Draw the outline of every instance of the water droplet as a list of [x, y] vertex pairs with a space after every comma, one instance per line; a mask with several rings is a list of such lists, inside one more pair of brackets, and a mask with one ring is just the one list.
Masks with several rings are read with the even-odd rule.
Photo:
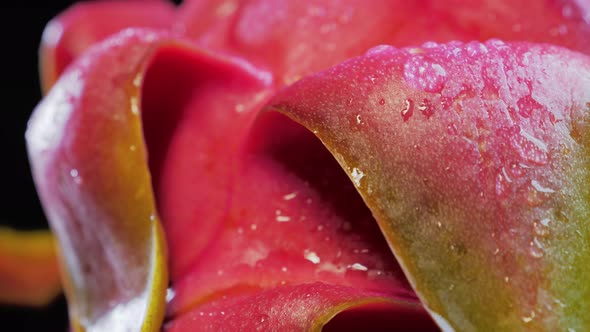
[[439, 44], [435, 42], [431, 41], [427, 41], [422, 44], [422, 47], [426, 49], [430, 49], [439, 47]]
[[374, 279], [383, 276], [385, 273], [381, 270], [372, 269], [368, 271], [367, 276], [372, 279]]
[[404, 78], [410, 85], [427, 92], [441, 92], [447, 81], [447, 74], [445, 69], [440, 64], [436, 63], [431, 60], [424, 57], [425, 56], [417, 55], [419, 56], [414, 56], [409, 59], [404, 66]]
[[353, 270], [360, 271], [368, 271], [368, 268], [365, 266], [359, 263], [355, 263], [349, 266], [349, 268]]
[[261, 323], [265, 323], [265, 322], [267, 323], [269, 319], [269, 316], [265, 314], [259, 316], [259, 322]]
[[283, 200], [288, 201], [293, 199], [296, 198], [297, 194], [297, 192], [293, 192], [288, 194], [287, 194], [283, 196]]
[[241, 113], [245, 111], [245, 105], [244, 105], [240, 103], [239, 103], [235, 105], [235, 110], [237, 113]]
[[426, 99], [424, 99], [420, 104], [418, 107], [419, 111], [427, 118], [430, 118], [434, 113], [434, 109], [430, 101]]
[[528, 316], [523, 316], [522, 319], [524, 323], [530, 323], [535, 317], [536, 316], [534, 311], [531, 311], [530, 315]]
[[130, 105], [131, 111], [133, 115], [139, 115], [139, 101], [137, 97], [138, 96], [134, 96], [130, 98]]
[[281, 223], [286, 222], [292, 221], [290, 220], [292, 219], [288, 216], [281, 215], [277, 215], [276, 217], [276, 221]]
[[556, 191], [552, 189], [544, 186], [540, 184], [537, 180], [531, 180], [531, 184], [535, 190], [539, 191], [537, 192], [548, 193], [553, 193]]
[[505, 196], [510, 182], [505, 173], [501, 171], [496, 175], [495, 191], [497, 196], [501, 198]]
[[517, 135], [514, 141], [517, 147], [519, 152], [523, 158], [529, 162], [534, 163], [538, 165], [543, 165], [547, 164], [548, 160], [548, 147], [546, 143], [521, 129], [520, 131], [520, 135]]
[[357, 187], [359, 187], [361, 183], [361, 181], [365, 175], [361, 170], [355, 167], [352, 171], [351, 174], [352, 179], [354, 183]]
[[175, 293], [174, 289], [170, 288], [167, 288], [166, 292], [166, 296], [165, 298], [167, 303], [171, 302], [175, 297], [176, 294]]
[[404, 102], [403, 107], [400, 113], [404, 122], [408, 121], [411, 116], [412, 116], [413, 110], [413, 103], [411, 100], [407, 99]]
[[544, 256], [544, 249], [538, 240], [534, 240], [529, 243], [529, 252], [533, 258], [540, 258]]
[[304, 252], [304, 258], [314, 264], [319, 264], [321, 261], [320, 257], [313, 251], [307, 250], [307, 248]]
[[[548, 221], [550, 219], [544, 219], [539, 222], [534, 222], [533, 225], [533, 229], [535, 234], [539, 236], [544, 237], [548, 236], [550, 233], [549, 229], [547, 227]], [[546, 224], [542, 224], [544, 223], [544, 220]]]
[[382, 97], [379, 101], [380, 106], [381, 105], [384, 105], [385, 103], [385, 99], [383, 98]]
[[395, 48], [389, 45], [379, 45], [374, 47], [373, 47], [367, 51], [366, 55], [377, 55], [384, 52], [394, 49]]
[[356, 120], [357, 124], [361, 124], [362, 123], [361, 116], [359, 113], [356, 117]]
[[134, 77], [133, 82], [132, 82], [135, 87], [139, 88], [142, 82], [143, 78], [143, 72], [139, 71], [141, 72], [139, 73]]

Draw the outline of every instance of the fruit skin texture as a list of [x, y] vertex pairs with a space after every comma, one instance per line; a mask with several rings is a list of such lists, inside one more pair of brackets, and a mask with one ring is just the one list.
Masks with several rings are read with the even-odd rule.
[[[63, 280], [70, 307], [71, 324], [75, 331], [128, 330], [155, 331], [160, 327], [164, 312], [164, 296], [168, 281], [165, 243], [152, 192], [138, 110], [141, 78], [134, 75], [144, 64], [152, 50], [166, 38], [154, 32], [128, 31], [85, 54], [85, 60], [66, 71], [35, 111], [27, 131], [27, 144], [34, 178], [43, 206], [61, 247], [61, 259], [64, 269]], [[102, 86], [100, 90], [91, 88], [97, 85]]]
[[[37, 186], [64, 253], [65, 281], [74, 329], [101, 329], [118, 313], [139, 306], [141, 314], [125, 314], [131, 327], [158, 331], [166, 308], [166, 329], [177, 331], [221, 327], [266, 328], [243, 308], [274, 313], [263, 320], [271, 326], [294, 329], [317, 329], [341, 310], [380, 304], [392, 313], [407, 310], [427, 321], [415, 298], [404, 293], [407, 285], [386, 246], [370, 247], [370, 259], [362, 252], [381, 239], [369, 226], [372, 216], [352, 192], [358, 187], [420, 297], [443, 329], [585, 329], [588, 293], [587, 248], [586, 138], [587, 60], [583, 56], [549, 46], [497, 42], [437, 45], [430, 43], [404, 50], [383, 47], [324, 72], [318, 73], [377, 44], [418, 45], [427, 40], [443, 41], [500, 38], [554, 43], [587, 53], [588, 31], [583, 4], [566, 1], [519, 1], [411, 2], [376, 1], [359, 9], [356, 1], [329, 1], [311, 6], [311, 2], [241, 1], [229, 5], [211, 1], [189, 1], [175, 12], [165, 3], [154, 1], [147, 6], [121, 5], [138, 16], [126, 22], [86, 22], [80, 12], [102, 17], [116, 8], [108, 3], [87, 4], [55, 20], [65, 29], [63, 35], [42, 46], [42, 71], [46, 88], [62, 75], [32, 119], [28, 137]], [[276, 91], [310, 74], [299, 83], [282, 91], [270, 104], [318, 135], [333, 153], [351, 180], [343, 183], [311, 134], [281, 116], [257, 113]], [[311, 291], [318, 306], [313, 313], [288, 309]], [[162, 28], [174, 33], [132, 29], [103, 40], [121, 27], [139, 25]], [[172, 300], [165, 304], [166, 272], [170, 271]], [[307, 224], [292, 222], [295, 212], [308, 219]], [[167, 246], [159, 222], [149, 222], [161, 215]], [[169, 264], [164, 261], [168, 247]]]
[[[421, 326], [431, 330], [435, 327], [410, 291], [387, 248], [372, 245], [370, 239], [381, 239], [370, 219], [352, 220], [354, 227], [372, 227], [365, 240], [354, 233], [338, 235], [342, 217], [331, 216], [328, 207], [323, 207], [325, 234], [337, 237], [320, 251], [322, 264], [304, 256], [310, 238], [325, 238], [316, 232], [315, 215], [307, 215], [312, 223], [292, 223], [297, 236], [277, 237], [272, 230], [285, 228], [276, 224], [274, 209], [265, 229], [267, 235], [242, 237], [235, 227], [250, 227], [254, 219], [233, 220], [223, 215], [224, 198], [231, 194], [233, 202], [247, 199], [253, 190], [259, 198], [269, 189], [268, 199], [297, 206], [299, 200], [287, 203], [282, 192], [277, 195], [272, 189], [285, 174], [278, 171], [264, 174], [239, 170], [256, 183], [257, 188], [249, 191], [230, 190], [215, 180], [216, 175], [226, 179], [229, 187], [240, 174], [234, 173], [247, 165], [235, 162], [240, 140], [219, 139], [219, 130], [225, 128], [242, 139], [257, 113], [244, 111], [259, 109], [263, 100], [243, 106], [237, 117], [233, 104], [253, 94], [264, 96], [271, 86], [265, 75], [236, 59], [220, 57], [195, 48], [179, 37], [149, 30], [129, 29], [98, 44], [67, 69], [35, 112], [28, 129], [27, 138], [35, 179], [44, 206], [62, 246], [69, 249], [62, 256], [66, 270], [64, 281], [73, 327], [76, 331], [96, 331], [113, 329], [151, 331], [159, 330], [166, 309], [170, 329], [195, 329], [197, 322], [185, 313], [202, 309], [204, 304], [223, 306], [231, 316], [251, 327], [250, 309], [260, 297], [267, 305], [269, 328], [319, 329], [338, 312], [374, 304], [394, 318], [408, 313]], [[183, 241], [177, 243], [199, 249], [190, 251], [203, 256], [188, 272], [171, 270], [174, 284], [171, 289], [177, 296], [165, 304], [167, 281], [166, 249], [153, 193], [149, 164], [142, 133], [145, 129], [148, 147], [153, 155], [164, 152], [168, 157], [157, 161], [174, 161], [174, 154], [222, 147], [203, 160], [187, 158], [171, 165], [150, 165], [156, 186], [161, 187], [181, 173], [185, 162], [198, 177], [210, 177], [213, 182], [199, 181], [196, 188], [183, 186], [192, 176], [186, 173], [182, 183], [171, 191], [191, 190], [185, 198], [190, 201], [206, 195], [208, 205], [198, 206], [201, 226], [192, 238], [193, 242]], [[345, 275], [346, 265], [361, 264], [365, 270], [375, 264], [385, 276], [375, 279]], [[290, 309], [311, 295], [315, 295], [314, 309], [297, 313]], [[194, 130], [208, 139], [183, 146], [183, 135], [194, 135]], [[331, 258], [327, 256], [340, 239], [352, 243], [338, 247], [349, 250]], [[262, 214], [245, 205], [239, 213], [249, 213], [263, 226]], [[354, 249], [353, 245], [377, 249], [371, 257]], [[165, 110], [178, 124], [158, 120]], [[293, 186], [302, 194], [311, 191], [300, 181]], [[165, 83], [172, 76], [181, 88], [169, 89]], [[227, 157], [227, 163], [213, 165], [206, 159], [215, 157], [215, 162]], [[321, 272], [320, 268], [339, 268], [338, 274]], [[180, 199], [174, 207], [194, 208]], [[176, 244], [169, 247], [172, 253], [184, 253]], [[205, 249], [198, 247], [198, 236], [204, 236]], [[314, 209], [322, 205], [321, 197], [315, 197]], [[158, 195], [161, 205], [171, 192]], [[322, 282], [318, 286], [306, 287], [309, 282]], [[253, 139], [253, 146], [267, 143]], [[183, 220], [174, 218], [163, 226]], [[281, 319], [285, 315], [292, 315], [290, 320]], [[219, 322], [208, 326], [215, 330]], [[239, 210], [234, 203], [232, 214]]]
[[457, 330], [585, 330], [589, 328], [590, 269], [586, 263], [590, 259], [588, 189], [588, 114], [590, 102], [590, 61], [586, 56], [553, 46], [490, 41], [486, 43], [425, 44], [422, 48], [401, 49], [385, 46], [370, 50], [367, 54], [306, 78], [280, 92], [271, 104], [318, 135], [356, 185], [374, 214], [401, 264], [425, 306]]

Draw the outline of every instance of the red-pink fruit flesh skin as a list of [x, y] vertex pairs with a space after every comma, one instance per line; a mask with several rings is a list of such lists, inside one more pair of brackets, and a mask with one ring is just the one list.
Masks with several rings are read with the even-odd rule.
[[553, 46], [492, 40], [485, 43], [425, 44], [421, 47], [401, 49], [385, 46], [374, 48], [365, 55], [309, 77], [281, 91], [271, 105], [318, 135], [347, 172], [378, 220], [396, 255], [421, 299], [441, 324], [458, 330], [521, 329], [541, 330], [564, 329], [584, 330], [589, 327], [590, 270], [586, 263], [590, 257], [588, 197], [588, 111], [590, 99], [590, 61], [586, 56]]

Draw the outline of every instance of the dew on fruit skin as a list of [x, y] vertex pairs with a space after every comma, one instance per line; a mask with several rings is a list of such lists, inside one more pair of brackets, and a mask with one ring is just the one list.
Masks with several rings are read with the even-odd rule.
[[381, 53], [389, 51], [394, 49], [394, 47], [389, 45], [379, 45], [369, 49], [366, 53], [368, 55], [377, 55]]
[[140, 111], [139, 104], [139, 100], [137, 96], [134, 96], [130, 98], [130, 103], [131, 113], [134, 115], [139, 115]]
[[410, 58], [404, 65], [404, 79], [411, 85], [426, 92], [441, 92], [447, 81], [447, 71], [439, 64], [422, 56], [418, 55]]
[[400, 113], [404, 122], [408, 121], [412, 115], [413, 111], [413, 101], [409, 99], [405, 99], [404, 102], [402, 109]]
[[359, 169], [355, 167], [355, 168], [352, 169], [351, 176], [354, 183], [357, 187], [360, 187], [361, 181], [365, 176], [364, 172], [363, 172]]
[[169, 303], [175, 298], [176, 294], [174, 290], [175, 289], [173, 289], [169, 287], [166, 291], [166, 298], [165, 296], [166, 303]]
[[525, 131], [521, 129], [520, 134], [521, 138], [519, 139], [517, 136], [517, 143], [520, 147], [520, 152], [523, 158], [530, 162], [540, 165], [545, 165], [548, 161], [548, 147], [546, 143]]
[[529, 252], [533, 258], [542, 258], [544, 255], [544, 249], [541, 244], [536, 237], [534, 240], [529, 243]]
[[287, 194], [283, 196], [283, 200], [288, 201], [292, 200], [292, 199], [296, 198], [297, 194], [297, 192], [294, 192]]
[[540, 221], [540, 222], [542, 225], [547, 227], [551, 221], [551, 219], [549, 218], [545, 218]]
[[235, 108], [234, 108], [237, 113], [241, 113], [245, 111], [246, 108], [244, 104], [239, 103], [235, 105]]
[[525, 323], [529, 323], [534, 319], [536, 315], [534, 311], [531, 311], [530, 315], [528, 316], [524, 316], [522, 317], [522, 321]]
[[367, 274], [368, 278], [373, 279], [384, 276], [385, 275], [384, 271], [376, 269], [370, 269]]
[[506, 193], [508, 182], [506, 177], [504, 173], [500, 172], [499, 172], [496, 177], [495, 188], [496, 195], [499, 197], [504, 197]]
[[535, 190], [539, 191], [537, 192], [548, 193], [554, 193], [555, 191], [555, 190], [548, 187], [546, 187], [542, 185], [536, 180], [531, 180], [531, 184]]
[[306, 249], [304, 252], [304, 258], [314, 264], [319, 264], [321, 261], [320, 257], [318, 256], [316, 252]]
[[385, 99], [383, 98], [382, 97], [379, 101], [379, 105], [384, 105], [385, 103]]
[[426, 118], [430, 118], [434, 113], [434, 109], [432, 106], [432, 105], [429, 100], [425, 99], [419, 104], [418, 109]]
[[361, 115], [359, 114], [356, 115], [356, 120], [357, 124], [361, 124], [362, 122]]
[[276, 217], [276, 221], [280, 223], [288, 222], [292, 220], [291, 219], [289, 216], [280, 215], [277, 215]]
[[534, 245], [536, 246], [540, 249], [544, 249], [544, 246], [543, 245], [537, 237], [534, 237], [533, 240]]
[[549, 235], [549, 230], [547, 227], [549, 221], [548, 220], [550, 219], [544, 219], [536, 223], [535, 221], [533, 224], [533, 228], [535, 235], [543, 237], [545, 237]]
[[350, 264], [349, 269], [359, 271], [368, 271], [368, 268], [364, 265], [360, 263], [355, 263], [351, 265]]
[[265, 314], [263, 314], [259, 316], [258, 320], [260, 323], [264, 323], [268, 322], [269, 318], [269, 316]]

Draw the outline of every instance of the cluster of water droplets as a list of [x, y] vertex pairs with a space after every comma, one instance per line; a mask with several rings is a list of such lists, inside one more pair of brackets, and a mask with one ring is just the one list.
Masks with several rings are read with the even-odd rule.
[[440, 92], [443, 88], [448, 79], [446, 70], [437, 62], [421, 55], [417, 55], [409, 58], [407, 62], [404, 65], [404, 78], [408, 84], [418, 89], [428, 92]]

